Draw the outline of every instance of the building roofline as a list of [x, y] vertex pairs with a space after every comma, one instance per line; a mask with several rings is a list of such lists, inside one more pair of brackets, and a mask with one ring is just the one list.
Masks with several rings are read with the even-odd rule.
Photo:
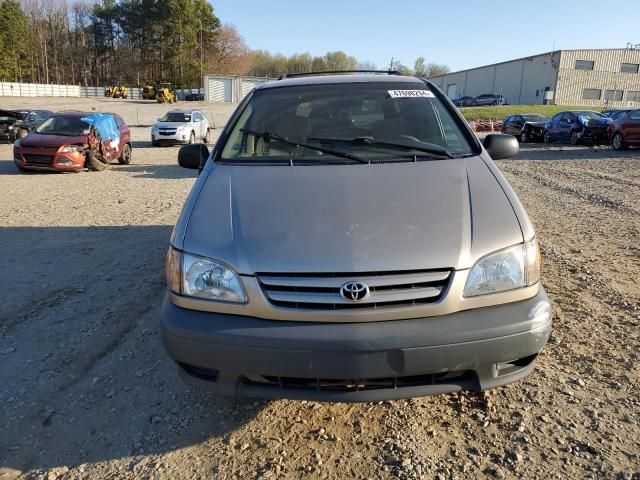
[[447, 74], [430, 77], [428, 78], [431, 80], [444, 77], [450, 75], [462, 73], [483, 68], [491, 67], [513, 62], [521, 61], [522, 60], [544, 56], [561, 52], [563, 50], [556, 50], [548, 52], [526, 56], [518, 58], [500, 62], [484, 65], [456, 71], [447, 73]]
[[625, 48], [600, 48], [598, 49], [594, 48], [592, 49], [559, 49], [546, 52], [517, 58], [505, 61], [470, 68], [447, 73], [447, 74], [429, 77], [430, 80], [437, 79], [450, 75], [468, 72], [473, 70], [477, 70], [483, 68], [491, 67], [533, 58], [565, 52], [586, 51], [618, 51], [627, 50], [634, 51], [633, 49]]

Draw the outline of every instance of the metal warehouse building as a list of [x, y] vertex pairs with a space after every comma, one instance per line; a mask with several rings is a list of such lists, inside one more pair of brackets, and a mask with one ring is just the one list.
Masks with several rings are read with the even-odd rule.
[[270, 79], [258, 77], [247, 77], [214, 75], [205, 75], [203, 79], [204, 91], [204, 97], [206, 101], [237, 103], [241, 101], [253, 88]]
[[600, 106], [621, 107], [640, 107], [640, 50], [636, 49], [614, 49], [559, 50], [486, 66], [451, 73], [430, 79], [451, 98], [462, 96], [477, 96], [483, 94], [502, 94], [510, 104], [533, 104], [554, 103], [560, 105]]

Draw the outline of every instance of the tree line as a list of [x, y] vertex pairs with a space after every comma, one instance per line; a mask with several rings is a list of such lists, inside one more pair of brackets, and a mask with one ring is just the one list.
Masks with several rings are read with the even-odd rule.
[[[102, 85], [120, 80], [130, 85], [141, 85], [148, 81], [170, 81], [181, 87], [199, 86], [204, 73], [276, 77], [285, 73], [302, 73], [310, 71], [376, 69], [375, 64], [357, 59], [341, 51], [328, 52], [322, 56], [299, 53], [289, 56], [250, 49], [234, 26], [222, 24], [210, 3], [204, 0], [0, 0], [0, 80], [63, 84]], [[448, 71], [446, 66], [426, 63], [421, 56], [411, 69], [394, 60], [381, 68], [398, 70], [405, 74], [428, 76]]]

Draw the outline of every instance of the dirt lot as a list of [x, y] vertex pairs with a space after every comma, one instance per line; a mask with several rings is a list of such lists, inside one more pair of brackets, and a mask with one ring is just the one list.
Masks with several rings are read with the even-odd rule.
[[[517, 159], [498, 163], [524, 203], [537, 228], [544, 252], [544, 283], [556, 309], [554, 333], [533, 374], [523, 382], [483, 394], [463, 394], [371, 404], [332, 405], [309, 402], [240, 400], [203, 394], [184, 386], [163, 350], [158, 333], [159, 307], [163, 292], [162, 262], [172, 227], [196, 175], [176, 165], [176, 148], [149, 148], [148, 129], [133, 128], [135, 146], [132, 164], [100, 173], [58, 174], [19, 174], [12, 163], [11, 145], [0, 145], [0, 245], [0, 271], [4, 279], [0, 301], [0, 480], [8, 479], [225, 478], [603, 478], [640, 479], [640, 375], [638, 371], [640, 311], [640, 151], [617, 154], [606, 148], [525, 146]], [[120, 112], [129, 123], [145, 124], [162, 114], [167, 107], [119, 101], [94, 100], [95, 109]], [[230, 108], [214, 106], [214, 115], [221, 126]], [[64, 108], [61, 99], [30, 99], [35, 102]], [[77, 100], [66, 108], [90, 109], [88, 100]]]

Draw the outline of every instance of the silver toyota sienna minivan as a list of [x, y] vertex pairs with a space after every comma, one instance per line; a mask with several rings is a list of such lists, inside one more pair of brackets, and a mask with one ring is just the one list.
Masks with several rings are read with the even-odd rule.
[[529, 375], [551, 331], [551, 305], [540, 283], [540, 252], [534, 229], [518, 198], [492, 160], [516, 155], [519, 147], [514, 136], [489, 135], [481, 145], [453, 104], [428, 80], [388, 74], [301, 75], [264, 83], [244, 98], [227, 124], [211, 154], [203, 144], [183, 147], [178, 155], [180, 165], [201, 170], [172, 235], [166, 259], [167, 294], [162, 309], [161, 329], [164, 343], [184, 379], [222, 394], [345, 402], [386, 400], [466, 390], [479, 391], [507, 384]]

